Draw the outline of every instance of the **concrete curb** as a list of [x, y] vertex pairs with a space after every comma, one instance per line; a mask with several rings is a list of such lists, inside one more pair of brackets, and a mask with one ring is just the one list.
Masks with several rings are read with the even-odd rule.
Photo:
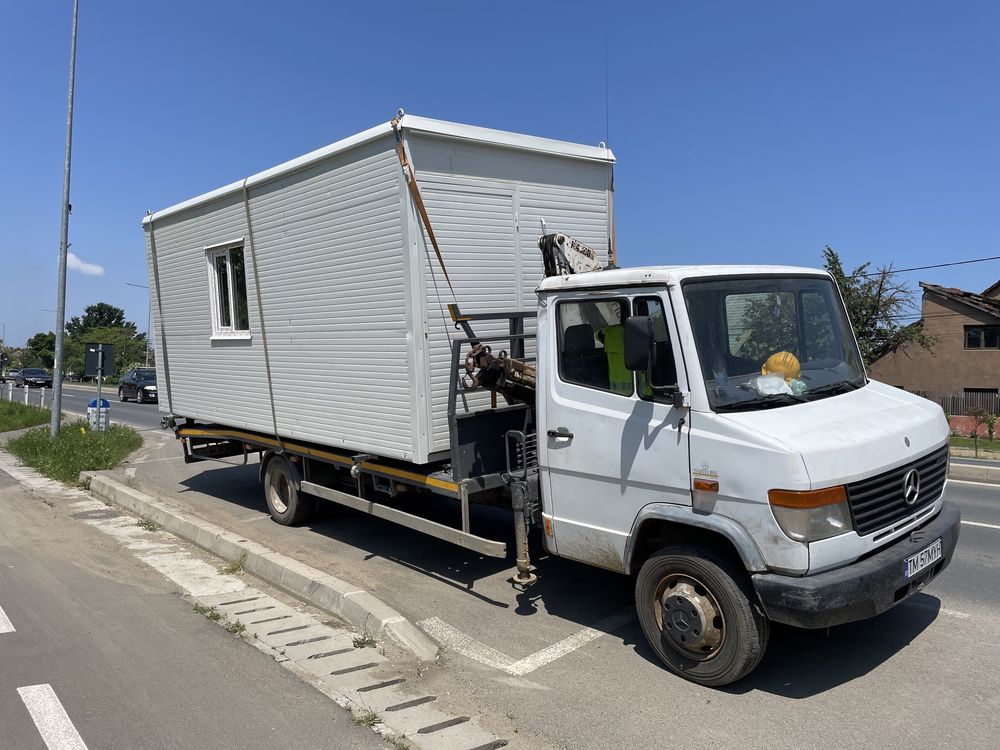
[[168, 504], [101, 474], [86, 472], [81, 475], [81, 482], [95, 495], [150, 519], [169, 531], [228, 561], [237, 561], [245, 554], [244, 569], [261, 579], [318, 608], [335, 615], [374, 636], [386, 639], [407, 650], [423, 661], [432, 661], [438, 656], [438, 646], [418, 628], [395, 610], [367, 592], [332, 575], [323, 572], [201, 519], [183, 514]]
[[956, 463], [950, 463], [948, 475], [951, 479], [983, 482], [1000, 484], [1000, 467], [986, 466], [978, 466], [970, 464]]

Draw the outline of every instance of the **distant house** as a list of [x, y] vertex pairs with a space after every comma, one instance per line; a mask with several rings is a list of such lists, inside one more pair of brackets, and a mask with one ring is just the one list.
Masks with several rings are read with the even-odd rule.
[[870, 366], [869, 373], [873, 378], [937, 400], [951, 413], [963, 413], [957, 409], [981, 406], [995, 413], [1000, 410], [1000, 280], [979, 294], [921, 282], [923, 291], [921, 319], [925, 332], [938, 338], [931, 352], [914, 343], [906, 343], [886, 353]]

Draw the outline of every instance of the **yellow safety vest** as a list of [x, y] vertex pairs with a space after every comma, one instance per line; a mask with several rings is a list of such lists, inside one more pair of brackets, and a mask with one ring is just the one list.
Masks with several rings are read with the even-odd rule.
[[632, 373], [625, 365], [623, 327], [619, 324], [604, 327], [600, 332], [600, 336], [603, 342], [608, 364], [609, 383], [611, 391], [623, 395], [632, 395]]

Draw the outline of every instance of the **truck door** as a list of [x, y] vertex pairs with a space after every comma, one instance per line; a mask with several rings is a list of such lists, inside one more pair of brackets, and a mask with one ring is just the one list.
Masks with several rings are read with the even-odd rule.
[[654, 396], [645, 381], [645, 375], [625, 370], [622, 343], [622, 322], [630, 315], [650, 315], [656, 339], [657, 383], [676, 382], [683, 391], [686, 387], [667, 293], [637, 292], [593, 292], [559, 296], [555, 303], [544, 305], [545, 333], [539, 342], [540, 358], [546, 371], [547, 387], [539, 389], [539, 424], [540, 464], [548, 493], [544, 507], [551, 536], [547, 542], [556, 554], [614, 570], [622, 570], [626, 542], [639, 509], [652, 502], [691, 504], [687, 407], [673, 407], [671, 397]]

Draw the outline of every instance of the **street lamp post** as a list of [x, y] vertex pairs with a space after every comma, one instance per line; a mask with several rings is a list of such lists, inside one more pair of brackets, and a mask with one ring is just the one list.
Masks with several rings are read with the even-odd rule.
[[[147, 314], [146, 341], [145, 366], [149, 367], [149, 360], [151, 324], [151, 300], [147, 299]], [[149, 288], [147, 285], [125, 282], [126, 285], [138, 288], [146, 289], [148, 293]]]
[[77, 34], [78, 0], [74, 0], [72, 26], [68, 97], [62, 214], [57, 296], [57, 305], [53, 378], [53, 397], [51, 413], [50, 434], [54, 439], [58, 434], [61, 420], [63, 349], [65, 321], [65, 304], [69, 213], [73, 112]]

